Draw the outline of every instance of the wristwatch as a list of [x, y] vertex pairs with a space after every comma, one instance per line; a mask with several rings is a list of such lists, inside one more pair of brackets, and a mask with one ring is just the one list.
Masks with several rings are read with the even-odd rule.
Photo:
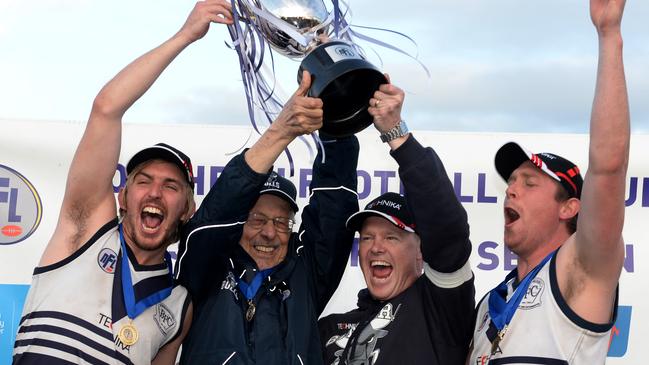
[[400, 137], [404, 136], [409, 133], [408, 128], [404, 120], [400, 120], [393, 128], [386, 132], [381, 134], [380, 138], [383, 143], [388, 142]]

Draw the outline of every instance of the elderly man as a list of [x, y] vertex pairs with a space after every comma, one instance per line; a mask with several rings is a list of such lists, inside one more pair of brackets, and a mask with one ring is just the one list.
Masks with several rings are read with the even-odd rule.
[[34, 273], [34, 279], [24, 307], [24, 314], [14, 348], [13, 364], [69, 364], [73, 363], [150, 364], [174, 364], [178, 349], [190, 326], [193, 306], [185, 288], [173, 284], [171, 260], [166, 247], [178, 239], [180, 226], [195, 212], [193, 171], [189, 157], [168, 144], [158, 144], [136, 153], [127, 164], [127, 181], [118, 198], [121, 221], [118, 221], [113, 186], [113, 180], [121, 146], [121, 120], [128, 108], [143, 95], [175, 57], [190, 44], [204, 36], [211, 22], [231, 23], [230, 4], [222, 0], [210, 0], [196, 5], [183, 26], [175, 35], [161, 45], [135, 60], [112, 79], [96, 97], [89, 120], [70, 167], [65, 193], [57, 226]]
[[432, 148], [424, 148], [407, 130], [400, 114], [404, 96], [403, 91], [391, 84], [385, 84], [376, 92], [369, 109], [374, 118], [374, 125], [381, 133], [381, 139], [389, 144], [392, 156], [399, 165], [399, 174], [405, 189], [405, 197], [395, 193], [386, 193], [368, 203], [364, 210], [351, 216], [347, 222], [347, 227], [360, 232], [359, 261], [367, 287], [358, 293], [358, 308], [347, 313], [330, 315], [320, 320], [319, 324], [325, 364], [460, 364], [464, 361], [470, 340], [474, 299], [473, 277], [468, 260], [471, 252], [466, 212], [458, 201], [441, 161]]
[[590, 125], [589, 167], [584, 181], [575, 164], [557, 155], [549, 153], [532, 154], [515, 143], [508, 143], [500, 148], [495, 157], [496, 169], [508, 184], [504, 206], [504, 244], [518, 255], [518, 265], [498, 287], [489, 292], [479, 305], [471, 354], [466, 364], [509, 363], [561, 364], [600, 364], [605, 362], [611, 329], [616, 317], [618, 281], [624, 258], [622, 232], [624, 217], [625, 182], [628, 161], [630, 124], [622, 57], [622, 40], [620, 30], [624, 1], [590, 0], [590, 14], [598, 33], [600, 54], [595, 97]]
[[345, 220], [358, 209], [356, 168], [359, 146], [355, 137], [334, 140], [321, 134], [326, 160], [322, 160], [322, 150], [314, 159], [310, 199], [301, 216], [301, 226], [296, 232], [292, 230], [297, 210], [296, 189], [290, 181], [270, 171], [274, 161], [295, 137], [314, 131], [322, 125], [322, 100], [306, 96], [310, 83], [310, 76], [305, 72], [301, 86], [268, 129], [250, 149], [232, 159], [226, 166], [195, 215], [183, 231], [178, 260], [178, 279], [194, 296], [196, 320], [183, 346], [181, 364], [230, 364], [297, 365], [322, 363], [317, 326], [317, 319], [338, 285], [344, 271], [353, 239], [353, 233], [345, 228]]

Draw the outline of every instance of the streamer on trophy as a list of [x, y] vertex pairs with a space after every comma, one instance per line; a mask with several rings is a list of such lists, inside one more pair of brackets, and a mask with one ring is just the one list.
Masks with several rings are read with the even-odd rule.
[[[278, 81], [275, 76], [275, 63], [274, 52], [293, 59], [303, 58], [298, 74], [298, 83], [304, 69], [314, 75], [308, 95], [323, 99], [323, 126], [320, 131], [336, 137], [351, 135], [369, 126], [373, 122], [367, 110], [368, 101], [381, 84], [387, 82], [382, 72], [367, 61], [362, 48], [355, 41], [359, 39], [401, 53], [417, 61], [430, 77], [428, 69], [414, 56], [388, 43], [358, 32], [352, 28], [385, 31], [401, 36], [416, 45], [410, 37], [402, 33], [386, 29], [350, 25], [351, 12], [347, 3], [337, 0], [331, 0], [333, 11], [328, 11], [322, 0], [232, 0], [234, 23], [228, 27], [232, 42], [229, 46], [237, 52], [250, 120], [255, 131], [261, 134], [260, 123], [270, 125], [281, 110], [285, 102], [277, 94]], [[323, 151], [322, 144], [316, 133], [311, 133], [312, 143]], [[289, 161], [291, 177], [294, 171], [293, 158], [287, 148], [285, 152]], [[306, 144], [312, 159], [315, 152], [307, 139], [299, 137]], [[260, 112], [261, 119], [257, 118], [256, 111]]]

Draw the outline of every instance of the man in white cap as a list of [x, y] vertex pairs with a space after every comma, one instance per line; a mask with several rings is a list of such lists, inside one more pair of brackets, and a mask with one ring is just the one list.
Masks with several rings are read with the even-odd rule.
[[393, 84], [383, 84], [370, 101], [370, 112], [374, 118], [374, 125], [381, 133], [380, 139], [389, 145], [391, 155], [399, 165], [399, 174], [405, 190], [405, 196], [390, 192], [381, 195], [366, 205], [365, 209], [351, 216], [347, 222], [348, 228], [359, 232], [359, 262], [367, 287], [358, 293], [358, 308], [346, 313], [327, 316], [318, 321], [325, 365], [398, 364], [461, 364], [465, 359], [471, 336], [475, 292], [473, 276], [469, 262], [471, 247], [466, 212], [458, 200], [441, 160], [432, 148], [424, 148], [408, 130], [400, 115], [405, 93]]
[[514, 143], [504, 144], [495, 155], [496, 170], [508, 183], [504, 205], [504, 244], [518, 256], [518, 265], [499, 286], [489, 292], [478, 306], [472, 350], [466, 364], [600, 364], [605, 362], [612, 327], [617, 313], [617, 288], [624, 258], [622, 231], [624, 219], [625, 182], [629, 155], [630, 122], [622, 56], [621, 22], [625, 1], [590, 0], [590, 13], [599, 37], [599, 61], [596, 90], [590, 125], [589, 167], [584, 180], [575, 164], [553, 153], [531, 153]]

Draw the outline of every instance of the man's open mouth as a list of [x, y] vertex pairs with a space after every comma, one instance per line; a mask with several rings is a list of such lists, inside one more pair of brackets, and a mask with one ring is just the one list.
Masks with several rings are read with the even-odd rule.
[[393, 268], [391, 264], [385, 261], [379, 260], [370, 261], [370, 265], [371, 271], [373, 276], [380, 279], [384, 279], [390, 276], [393, 270]]
[[504, 210], [505, 224], [508, 225], [515, 222], [516, 221], [520, 218], [520, 216], [518, 212], [512, 208], [506, 207]]
[[146, 206], [142, 209], [141, 216], [142, 226], [145, 231], [149, 232], [153, 232], [157, 230], [161, 225], [164, 219], [164, 215], [161, 209], [151, 206]]

